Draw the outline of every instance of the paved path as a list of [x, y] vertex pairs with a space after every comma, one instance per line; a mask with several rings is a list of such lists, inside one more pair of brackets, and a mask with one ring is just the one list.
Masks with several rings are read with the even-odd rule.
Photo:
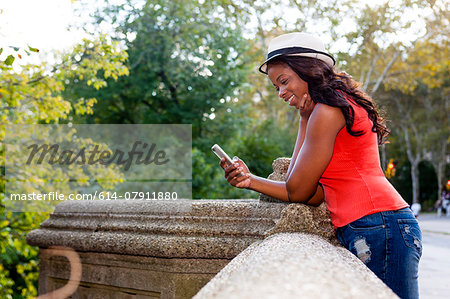
[[419, 289], [421, 299], [439, 299], [450, 298], [450, 217], [441, 216], [439, 219], [436, 214], [421, 214], [418, 219], [422, 230], [423, 246], [423, 252], [419, 268]]

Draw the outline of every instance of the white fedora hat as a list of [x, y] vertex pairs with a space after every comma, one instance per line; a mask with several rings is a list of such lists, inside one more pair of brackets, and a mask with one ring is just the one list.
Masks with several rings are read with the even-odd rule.
[[301, 56], [310, 57], [322, 60], [330, 66], [334, 66], [335, 62], [334, 58], [326, 52], [324, 45], [321, 39], [313, 35], [299, 32], [295, 32], [293, 33], [283, 34], [272, 39], [269, 45], [267, 58], [259, 68], [260, 72], [267, 74], [267, 63], [274, 58], [282, 55], [295, 56]]

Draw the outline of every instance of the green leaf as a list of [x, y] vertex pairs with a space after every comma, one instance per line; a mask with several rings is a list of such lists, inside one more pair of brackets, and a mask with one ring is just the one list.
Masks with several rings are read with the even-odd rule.
[[0, 48], [0, 56], [2, 54], [3, 50], [3, 48]]
[[14, 63], [15, 57], [12, 55], [10, 55], [6, 58], [5, 63], [7, 65], [12, 65], [13, 61]]
[[39, 49], [31, 47], [32, 46], [28, 46], [29, 50], [33, 52], [39, 52]]

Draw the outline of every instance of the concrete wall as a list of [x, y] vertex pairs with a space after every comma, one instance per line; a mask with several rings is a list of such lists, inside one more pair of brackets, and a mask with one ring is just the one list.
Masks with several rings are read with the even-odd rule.
[[335, 246], [320, 236], [306, 233], [278, 233], [271, 236], [262, 241], [256, 242], [245, 250], [234, 259], [222, 270], [196, 295], [193, 299], [266, 298], [278, 298], [282, 299], [293, 298], [331, 299], [340, 298], [355, 298], [374, 299], [397, 298], [395, 294], [380, 280], [357, 258], [346, 249], [340, 246]]
[[163, 202], [82, 201], [65, 202], [59, 205], [49, 219], [42, 224], [40, 229], [32, 231], [27, 237], [28, 244], [40, 247], [40, 264], [39, 293], [43, 294], [49, 292], [62, 285], [68, 280], [70, 273], [68, 261], [63, 257], [51, 257], [48, 248], [55, 246], [62, 246], [74, 249], [79, 253], [82, 265], [81, 284], [72, 298], [95, 298], [103, 296], [110, 298], [190, 298], [231, 260], [251, 244], [264, 238], [265, 234], [272, 229], [281, 217], [286, 204], [260, 202], [256, 200], [180, 200]]

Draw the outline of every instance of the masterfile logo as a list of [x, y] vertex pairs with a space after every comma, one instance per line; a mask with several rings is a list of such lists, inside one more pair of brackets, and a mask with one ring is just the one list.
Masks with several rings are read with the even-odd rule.
[[59, 144], [33, 144], [27, 147], [31, 150], [28, 158], [26, 164], [30, 165], [36, 157], [35, 164], [42, 164], [44, 159], [47, 154], [49, 155], [48, 162], [50, 164], [68, 165], [72, 164], [83, 165], [93, 165], [97, 163], [104, 165], [109, 165], [115, 162], [117, 165], [124, 165], [123, 171], [128, 171], [134, 160], [136, 164], [143, 164], [147, 165], [154, 163], [157, 165], [163, 165], [168, 163], [170, 159], [166, 158], [166, 152], [163, 150], [159, 150], [155, 153], [156, 144], [152, 143], [150, 146], [146, 143], [141, 141], [135, 141], [132, 146], [131, 150], [127, 152], [117, 149], [112, 151], [108, 150], [99, 151], [99, 145], [95, 145], [92, 150], [87, 150], [85, 146], [79, 150], [74, 150], [68, 149], [61, 151]]
[[[11, 125], [6, 128], [5, 146], [6, 208], [10, 211], [52, 211], [54, 206], [62, 200], [173, 200], [192, 197], [192, 125], [59, 125]], [[58, 193], [58, 198], [52, 195]]]

